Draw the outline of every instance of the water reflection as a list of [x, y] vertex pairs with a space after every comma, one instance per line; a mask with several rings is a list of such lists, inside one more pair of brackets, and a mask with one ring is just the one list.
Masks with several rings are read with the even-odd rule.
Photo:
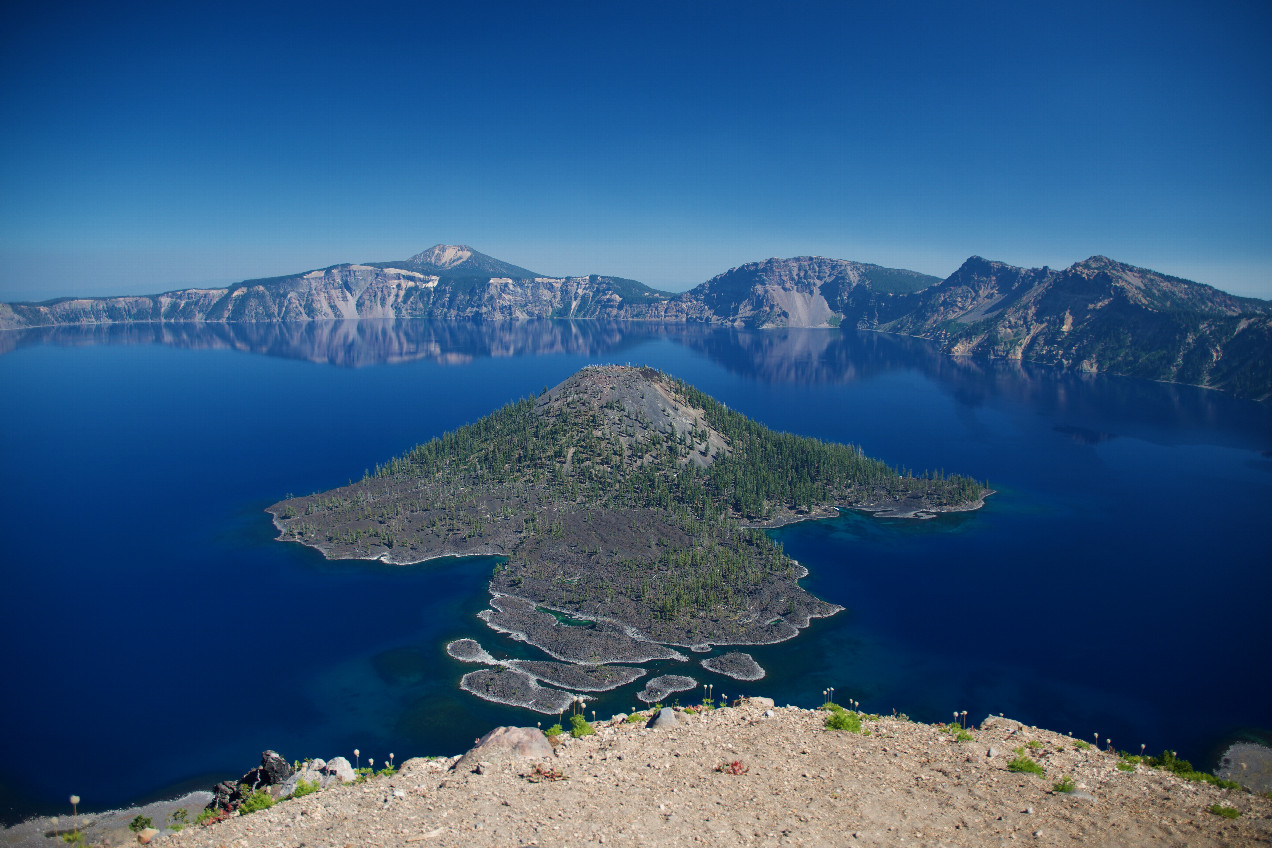
[[487, 357], [517, 357], [557, 353], [609, 359], [646, 342], [663, 339], [678, 343], [745, 379], [775, 384], [849, 384], [903, 371], [920, 373], [969, 410], [1004, 401], [1022, 405], [1058, 420], [1057, 433], [1092, 445], [1111, 437], [1107, 422], [1118, 421], [1119, 433], [1177, 442], [1192, 433], [1212, 444], [1218, 432], [1231, 427], [1266, 438], [1272, 431], [1270, 406], [1186, 386], [1088, 374], [1024, 362], [948, 356], [923, 339], [862, 331], [817, 329], [746, 330], [700, 324], [596, 321], [452, 322], [416, 319], [275, 323], [185, 323], [61, 326], [0, 333], [0, 354], [37, 345], [157, 344], [188, 349], [226, 349], [353, 368], [425, 360], [456, 365]]

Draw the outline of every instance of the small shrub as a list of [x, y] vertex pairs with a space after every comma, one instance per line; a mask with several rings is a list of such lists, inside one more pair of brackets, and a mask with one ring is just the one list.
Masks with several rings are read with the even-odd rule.
[[1017, 746], [1012, 749], [1013, 752], [1020, 756], [1024, 756], [1025, 752], [1025, 748], [1022, 746]]
[[296, 787], [291, 796], [293, 798], [300, 798], [318, 792], [321, 787], [318, 781], [308, 781], [302, 778], [298, 780]]
[[742, 775], [746, 773], [748, 769], [739, 759], [728, 763], [721, 763], [714, 768], [716, 772], [734, 775]]
[[382, 769], [374, 772], [375, 775], [384, 776], [394, 776], [397, 772], [397, 767], [392, 764], [384, 766]]
[[220, 813], [210, 808], [202, 810], [196, 817], [195, 823], [199, 825], [207, 826], [221, 819]]
[[862, 730], [861, 719], [857, 714], [840, 709], [832, 712], [826, 716], [824, 723], [826, 730], [832, 730], [847, 731], [859, 734]]
[[1071, 777], [1065, 776], [1059, 781], [1053, 784], [1053, 790], [1058, 793], [1071, 793], [1075, 791], [1076, 787], [1074, 782]]
[[62, 834], [63, 841], [72, 845], [84, 842], [85, 838], [84, 833], [78, 830], [74, 830], [68, 833]]
[[170, 818], [172, 822], [184, 824], [188, 822], [188, 815], [187, 810], [183, 808], [179, 808], [170, 814]]
[[144, 816], [139, 814], [128, 824], [128, 828], [135, 833], [139, 833], [144, 830], [153, 826], [153, 822], [151, 817]]
[[1032, 750], [1036, 750], [1042, 748], [1042, 743], [1036, 740], [1031, 740], [1025, 743], [1025, 747], [1026, 747]]
[[1010, 761], [1008, 765], [1008, 771], [1018, 773], [1028, 773], [1040, 776], [1045, 776], [1045, 771], [1042, 766], [1035, 761], [1027, 757], [1019, 756]]
[[842, 706], [830, 701], [828, 701], [821, 705], [820, 710], [832, 712], [841, 712], [845, 711]]
[[246, 815], [272, 807], [277, 802], [267, 791], [258, 789], [245, 799], [239, 808], [240, 815]]
[[532, 782], [552, 782], [566, 779], [566, 776], [558, 769], [554, 768], [550, 768], [541, 763], [536, 763], [531, 771], [522, 776]]
[[560, 735], [564, 732], [562, 727], [558, 722], [544, 731], [546, 737], [553, 738]]
[[1209, 806], [1209, 811], [1213, 814], [1230, 819], [1235, 819], [1241, 815], [1241, 811], [1235, 808], [1217, 804]]
[[1134, 764], [1125, 760], [1119, 760], [1117, 764], [1118, 769], [1124, 772], [1134, 772], [1136, 768]]
[[1091, 744], [1083, 740], [1075, 740], [1075, 747], [1079, 750], [1083, 750], [1083, 751], [1091, 749]]
[[694, 706], [689, 706], [684, 709], [685, 714], [695, 715], [699, 712]]
[[645, 717], [641, 714], [636, 712], [633, 712], [627, 716], [626, 721], [628, 723], [636, 723], [644, 721]]
[[586, 721], [583, 716], [579, 714], [574, 714], [570, 719], [571, 726], [570, 735], [574, 738], [578, 738], [590, 735], [594, 735], [595, 731], [591, 724]]

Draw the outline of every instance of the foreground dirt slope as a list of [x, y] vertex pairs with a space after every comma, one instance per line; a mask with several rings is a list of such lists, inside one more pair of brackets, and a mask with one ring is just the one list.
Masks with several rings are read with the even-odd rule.
[[[890, 845], [977, 846], [1005, 844], [1239, 846], [1272, 844], [1272, 799], [1185, 781], [1156, 770], [1119, 771], [1113, 754], [1078, 750], [1070, 738], [1000, 718], [988, 719], [969, 742], [957, 742], [939, 728], [892, 718], [864, 722], [869, 735], [823, 730], [824, 713], [787, 707], [765, 712], [766, 703], [745, 703], [701, 716], [682, 714], [675, 729], [646, 729], [640, 724], [599, 723], [597, 736], [565, 742], [543, 766], [562, 771], [566, 780], [533, 782], [525, 777], [537, 761], [521, 760], [452, 769], [455, 760], [409, 760], [398, 775], [329, 790], [207, 828], [194, 828], [162, 839], [165, 845], [243, 848], [250, 846], [420, 846], [721, 845]], [[1025, 748], [1046, 768], [1046, 778], [1006, 770], [1015, 748], [1034, 740], [1041, 748]], [[1207, 811], [1215, 802], [1238, 808], [1243, 814], [1233, 821]], [[1051, 792], [1054, 781], [1071, 775], [1079, 790], [1072, 794]], [[717, 765], [737, 760], [747, 770], [742, 775], [716, 771]]]

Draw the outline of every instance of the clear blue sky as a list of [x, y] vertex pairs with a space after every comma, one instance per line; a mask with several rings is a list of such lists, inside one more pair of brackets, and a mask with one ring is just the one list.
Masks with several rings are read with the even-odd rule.
[[1267, 3], [1031, 3], [472, 3], [183, 3], [66, 3], [7, 3], [0, 24], [0, 300], [143, 292], [299, 271], [341, 262], [401, 259], [438, 242], [461, 243], [546, 274], [616, 274], [679, 290], [748, 260], [810, 254], [874, 262], [946, 276], [972, 253], [1017, 264], [1062, 267], [1097, 253], [1248, 294], [1272, 297], [1272, 7]]

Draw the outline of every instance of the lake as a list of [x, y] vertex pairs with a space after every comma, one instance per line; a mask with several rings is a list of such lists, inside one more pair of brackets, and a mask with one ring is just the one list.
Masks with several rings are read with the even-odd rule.
[[[492, 726], [556, 719], [475, 699], [456, 688], [468, 667], [445, 656], [447, 641], [471, 636], [498, 656], [534, 656], [534, 649], [498, 636], [480, 621], [492, 559], [447, 560], [407, 567], [325, 560], [313, 550], [278, 542], [264, 507], [284, 497], [343, 485], [394, 454], [562, 380], [589, 362], [647, 364], [679, 377], [774, 429], [854, 444], [896, 466], [971, 474], [998, 491], [981, 511], [924, 521], [878, 520], [852, 513], [772, 532], [810, 572], [802, 585], [846, 611], [814, 623], [794, 641], [752, 650], [769, 676], [746, 685], [685, 663], [654, 664], [655, 673], [682, 671], [726, 694], [756, 694], [811, 708], [834, 686], [837, 700], [929, 721], [999, 714], [1135, 751], [1173, 749], [1208, 769], [1229, 741], [1272, 739], [1269, 600], [1272, 596], [1272, 407], [1197, 389], [1013, 363], [945, 358], [921, 340], [839, 330], [761, 331], [576, 322], [481, 325], [368, 321], [272, 325], [141, 325], [0, 333], [0, 526], [4, 537], [0, 627], [8, 683], [0, 707], [7, 764], [0, 778], [0, 814], [7, 823], [35, 813], [65, 813], [72, 792], [92, 811], [201, 787], [245, 772], [268, 747], [291, 759], [361, 754], [363, 759], [459, 753]], [[605, 717], [634, 708], [641, 680], [589, 704]]]

